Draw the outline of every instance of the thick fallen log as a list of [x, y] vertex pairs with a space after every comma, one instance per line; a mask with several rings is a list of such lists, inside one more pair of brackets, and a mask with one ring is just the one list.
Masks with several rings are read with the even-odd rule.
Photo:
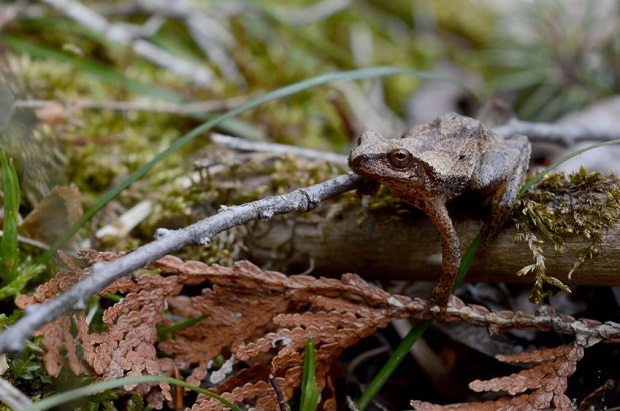
[[[246, 241], [251, 260], [260, 265], [291, 273], [297, 273], [309, 270], [312, 275], [338, 276], [347, 272], [357, 273], [365, 278], [400, 280], [437, 280], [441, 267], [441, 252], [438, 234], [430, 221], [420, 212], [414, 209], [404, 212], [401, 206], [394, 209], [385, 208], [375, 212], [348, 206], [328, 217], [316, 215], [287, 215], [268, 222], [258, 222], [251, 226]], [[581, 250], [590, 245], [590, 240], [583, 236], [568, 236], [564, 238], [564, 248], [557, 252], [549, 240], [541, 245], [546, 262], [546, 273], [568, 284], [582, 284], [600, 286], [620, 285], [619, 257], [620, 253], [620, 228], [616, 226], [606, 231], [598, 248], [599, 254], [587, 260], [568, 279], [567, 275], [577, 260]], [[515, 242], [516, 228], [510, 219], [498, 236], [487, 244], [486, 249], [477, 255], [467, 277], [468, 281], [533, 283], [533, 274], [517, 276], [518, 271], [534, 262], [534, 257], [527, 243]], [[459, 213], [455, 216], [455, 226], [460, 238], [462, 255], [478, 234], [485, 216]]]

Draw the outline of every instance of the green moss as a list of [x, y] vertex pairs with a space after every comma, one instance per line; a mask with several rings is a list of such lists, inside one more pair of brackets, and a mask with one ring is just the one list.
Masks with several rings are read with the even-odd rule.
[[533, 255], [534, 262], [520, 270], [518, 275], [534, 273], [535, 281], [529, 300], [536, 304], [552, 291], [544, 289], [546, 284], [571, 292], [568, 287], [556, 278], [546, 275], [545, 257], [541, 245], [547, 242], [551, 243], [556, 252], [564, 252], [565, 239], [581, 237], [587, 244], [574, 255], [574, 263], [568, 274], [569, 279], [572, 274], [584, 261], [594, 258], [598, 253], [606, 230], [615, 226], [620, 217], [620, 179], [613, 174], [607, 177], [599, 172], [588, 172], [582, 167], [579, 171], [571, 174], [567, 177], [562, 174], [551, 174], [520, 199], [515, 208], [515, 219], [517, 231], [516, 240], [522, 243], [527, 243]]
[[126, 406], [127, 411], [147, 411], [153, 408], [149, 407], [151, 406], [146, 405], [143, 397], [139, 392], [134, 392], [129, 400], [127, 400]]

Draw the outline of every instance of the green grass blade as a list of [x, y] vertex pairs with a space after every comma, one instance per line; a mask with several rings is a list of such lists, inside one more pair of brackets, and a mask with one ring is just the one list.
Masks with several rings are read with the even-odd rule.
[[319, 393], [318, 386], [315, 375], [316, 366], [315, 359], [315, 348], [310, 333], [308, 335], [304, 358], [300, 406], [300, 411], [315, 411], [318, 404]]
[[18, 232], [19, 203], [20, 199], [19, 183], [13, 163], [11, 159], [8, 163], [4, 151], [0, 146], [0, 156], [2, 176], [2, 186], [4, 193], [4, 218], [2, 243], [0, 247], [0, 255], [2, 259], [2, 278], [7, 280], [11, 278], [18, 260], [18, 242], [17, 238]]
[[206, 314], [194, 318], [190, 318], [180, 322], [168, 327], [161, 328], [157, 330], [158, 340], [161, 341], [165, 341], [168, 337], [168, 335], [174, 334], [180, 330], [191, 326], [209, 317], [210, 316]]
[[370, 404], [372, 400], [379, 392], [405, 357], [408, 355], [411, 348], [432, 322], [431, 320], [426, 320], [415, 324], [398, 346], [384, 365], [380, 371], [373, 379], [359, 399], [358, 406], [361, 411], [365, 410]]
[[453, 288], [453, 294], [460, 285], [464, 279], [470, 268], [475, 258], [478, 249], [484, 241], [484, 237], [481, 235], [479, 233], [469, 246], [461, 259], [461, 263], [459, 272], [459, 276]]
[[67, 391], [48, 397], [21, 410], [22, 411], [40, 411], [49, 409], [71, 401], [77, 400], [86, 396], [100, 392], [128, 385], [144, 383], [155, 383], [164, 382], [177, 385], [199, 393], [207, 395], [216, 399], [234, 411], [242, 411], [240, 408], [211, 391], [197, 387], [180, 380], [165, 376], [161, 376], [143, 375], [123, 378], [90, 385]]
[[209, 120], [187, 133], [177, 140], [147, 163], [134, 172], [116, 187], [102, 196], [100, 200], [83, 214], [81, 218], [41, 257], [41, 261], [47, 261], [62, 244], [75, 234], [79, 229], [83, 225], [106, 204], [134, 182], [143, 176], [157, 164], [174, 152], [223, 121], [231, 118], [269, 102], [293, 95], [317, 86], [341, 80], [357, 80], [396, 75], [407, 75], [427, 79], [438, 79], [457, 83], [467, 90], [473, 92], [457, 80], [443, 75], [422, 71], [386, 66], [381, 66], [319, 75], [269, 92], [242, 105], [237, 108]]
[[9, 89], [4, 83], [0, 81], [0, 129], [6, 126], [9, 122], [13, 114], [14, 110], [14, 97]]
[[[431, 320], [426, 320], [419, 323], [414, 324], [412, 328], [395, 350], [379, 372], [373, 379], [359, 399], [358, 406], [361, 411], [365, 410], [403, 360], [408, 354], [411, 348], [432, 322]], [[465, 277], [475, 257], [477, 251], [483, 241], [483, 237], [479, 234], [470, 245], [461, 259], [461, 263], [459, 277], [453, 289], [453, 293]]]

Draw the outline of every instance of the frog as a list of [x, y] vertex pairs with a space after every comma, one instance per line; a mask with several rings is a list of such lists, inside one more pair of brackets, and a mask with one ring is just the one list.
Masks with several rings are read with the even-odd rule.
[[490, 205], [490, 213], [481, 230], [485, 246], [501, 230], [515, 203], [529, 167], [531, 148], [529, 140], [526, 136], [518, 134], [505, 138], [495, 133], [476, 119], [454, 113], [448, 113], [427, 124], [419, 125], [406, 130], [399, 138], [387, 139], [377, 132], [368, 129], [360, 135], [348, 158], [348, 164], [353, 172], [388, 188], [395, 196], [419, 209], [427, 216], [437, 229], [441, 244], [442, 258], [441, 275], [428, 301], [427, 310], [434, 306], [446, 307], [459, 275], [461, 258], [459, 238], [446, 206], [448, 202], [468, 192], [480, 193]]

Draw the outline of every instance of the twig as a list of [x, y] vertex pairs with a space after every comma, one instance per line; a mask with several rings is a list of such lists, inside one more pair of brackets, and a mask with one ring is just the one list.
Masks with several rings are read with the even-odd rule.
[[164, 113], [184, 115], [214, 111], [230, 110], [239, 106], [250, 100], [251, 96], [240, 96], [231, 98], [214, 100], [201, 101], [179, 104], [167, 104], [159, 102], [108, 101], [104, 102], [88, 101], [64, 102], [53, 100], [16, 100], [14, 104], [15, 108], [30, 108], [34, 109], [58, 106], [66, 107], [68, 111], [75, 108], [80, 109], [102, 109], [118, 111], [135, 111]]
[[505, 124], [492, 129], [497, 133], [506, 137], [516, 134], [526, 135], [531, 141], [554, 141], [568, 147], [579, 141], [606, 141], [620, 138], [620, 131], [618, 128], [590, 126], [586, 126], [574, 124], [557, 124], [528, 122], [514, 119]]
[[200, 4], [189, 0], [179, 0], [172, 2], [168, 0], [150, 0], [148, 1], [142, 1], [120, 2], [115, 3], [107, 2], [97, 2], [91, 6], [97, 12], [102, 15], [109, 16], [125, 16], [135, 14], [153, 14], [179, 20], [187, 20], [191, 15], [202, 14], [206, 13], [221, 20], [244, 13], [248, 12], [248, 5], [242, 2], [218, 2], [216, 3], [204, 2]]
[[270, 385], [271, 384], [275, 392], [277, 397], [280, 410], [281, 411], [287, 411], [287, 406], [285, 401], [284, 400], [282, 392], [280, 387], [279, 386], [277, 381], [275, 375], [271, 374], [269, 376]]
[[[565, 334], [574, 335], [577, 343], [584, 347], [589, 347], [601, 342], [616, 343], [620, 342], [620, 324], [609, 321], [604, 323], [589, 319], [576, 319], [570, 316], [556, 313], [550, 306], [540, 306], [535, 313], [530, 313], [506, 311], [492, 311], [485, 307], [477, 305], [467, 305], [461, 300], [453, 295], [448, 306], [444, 310], [437, 306], [430, 309], [440, 322], [454, 322], [465, 321], [469, 323], [487, 327], [492, 334], [503, 333], [513, 329], [533, 329], [541, 331], [553, 331]], [[417, 313], [418, 305], [412, 305], [412, 314]]]
[[120, 44], [129, 47], [137, 54], [157, 65], [189, 79], [196, 84], [209, 85], [213, 77], [213, 73], [210, 68], [204, 65], [185, 60], [171, 54], [157, 46], [143, 39], [138, 38], [134, 33], [123, 25], [110, 23], [107, 19], [75, 0], [42, 0], [46, 3], [60, 10], [70, 18]]
[[[42, 249], [44, 250], [48, 250], [49, 249], [49, 245], [39, 241], [32, 239], [26, 237], [18, 234], [17, 238], [18, 242]], [[0, 237], [4, 236], [3, 230], [0, 230]]]
[[[155, 102], [109, 101], [105, 102], [87, 101], [63, 102], [56, 100], [17, 100], [13, 103], [15, 108], [30, 108], [34, 109], [61, 106], [71, 109], [103, 109], [119, 111], [136, 111], [165, 113], [183, 115], [213, 111], [229, 110], [237, 107], [247, 102], [252, 97], [247, 95], [222, 99], [201, 101], [178, 104], [170, 104]], [[620, 132], [617, 128], [579, 125], [528, 122], [515, 119], [511, 119], [508, 123], [492, 128], [495, 132], [505, 137], [509, 137], [515, 134], [524, 134], [534, 141], [554, 141], [565, 146], [569, 146], [580, 141], [605, 141], [620, 138]], [[338, 96], [334, 95], [330, 97], [336, 109], [341, 116], [345, 127], [349, 135], [355, 135], [354, 128], [348, 114], [344, 112], [344, 107]], [[261, 149], [246, 149], [250, 151], [265, 151]], [[220, 144], [228, 146], [223, 138]], [[340, 162], [335, 160], [328, 161]]]
[[212, 142], [218, 145], [237, 150], [256, 152], [269, 152], [275, 154], [293, 154], [299, 157], [314, 160], [318, 160], [331, 162], [339, 164], [347, 164], [347, 156], [334, 153], [288, 145], [251, 141], [244, 139], [220, 134], [216, 133], [212, 133], [210, 137]]
[[24, 394], [19, 390], [4, 379], [0, 378], [0, 401], [4, 403], [9, 407], [14, 410], [20, 410], [32, 405], [32, 401]]
[[84, 310], [87, 302], [92, 296], [114, 281], [138, 269], [147, 265], [168, 254], [191, 244], [207, 244], [217, 234], [233, 227], [255, 220], [269, 220], [275, 215], [293, 212], [305, 212], [315, 208], [325, 199], [353, 189], [361, 183], [361, 178], [351, 172], [319, 184], [298, 189], [283, 195], [270, 197], [238, 206], [224, 207], [215, 215], [179, 230], [158, 230], [155, 240], [110, 263], [98, 263], [93, 266], [91, 275], [57, 298], [41, 304], [34, 304], [27, 307], [22, 318], [12, 326], [0, 333], [0, 352], [16, 354], [22, 352], [24, 348], [23, 342], [42, 326], [67, 312]]

